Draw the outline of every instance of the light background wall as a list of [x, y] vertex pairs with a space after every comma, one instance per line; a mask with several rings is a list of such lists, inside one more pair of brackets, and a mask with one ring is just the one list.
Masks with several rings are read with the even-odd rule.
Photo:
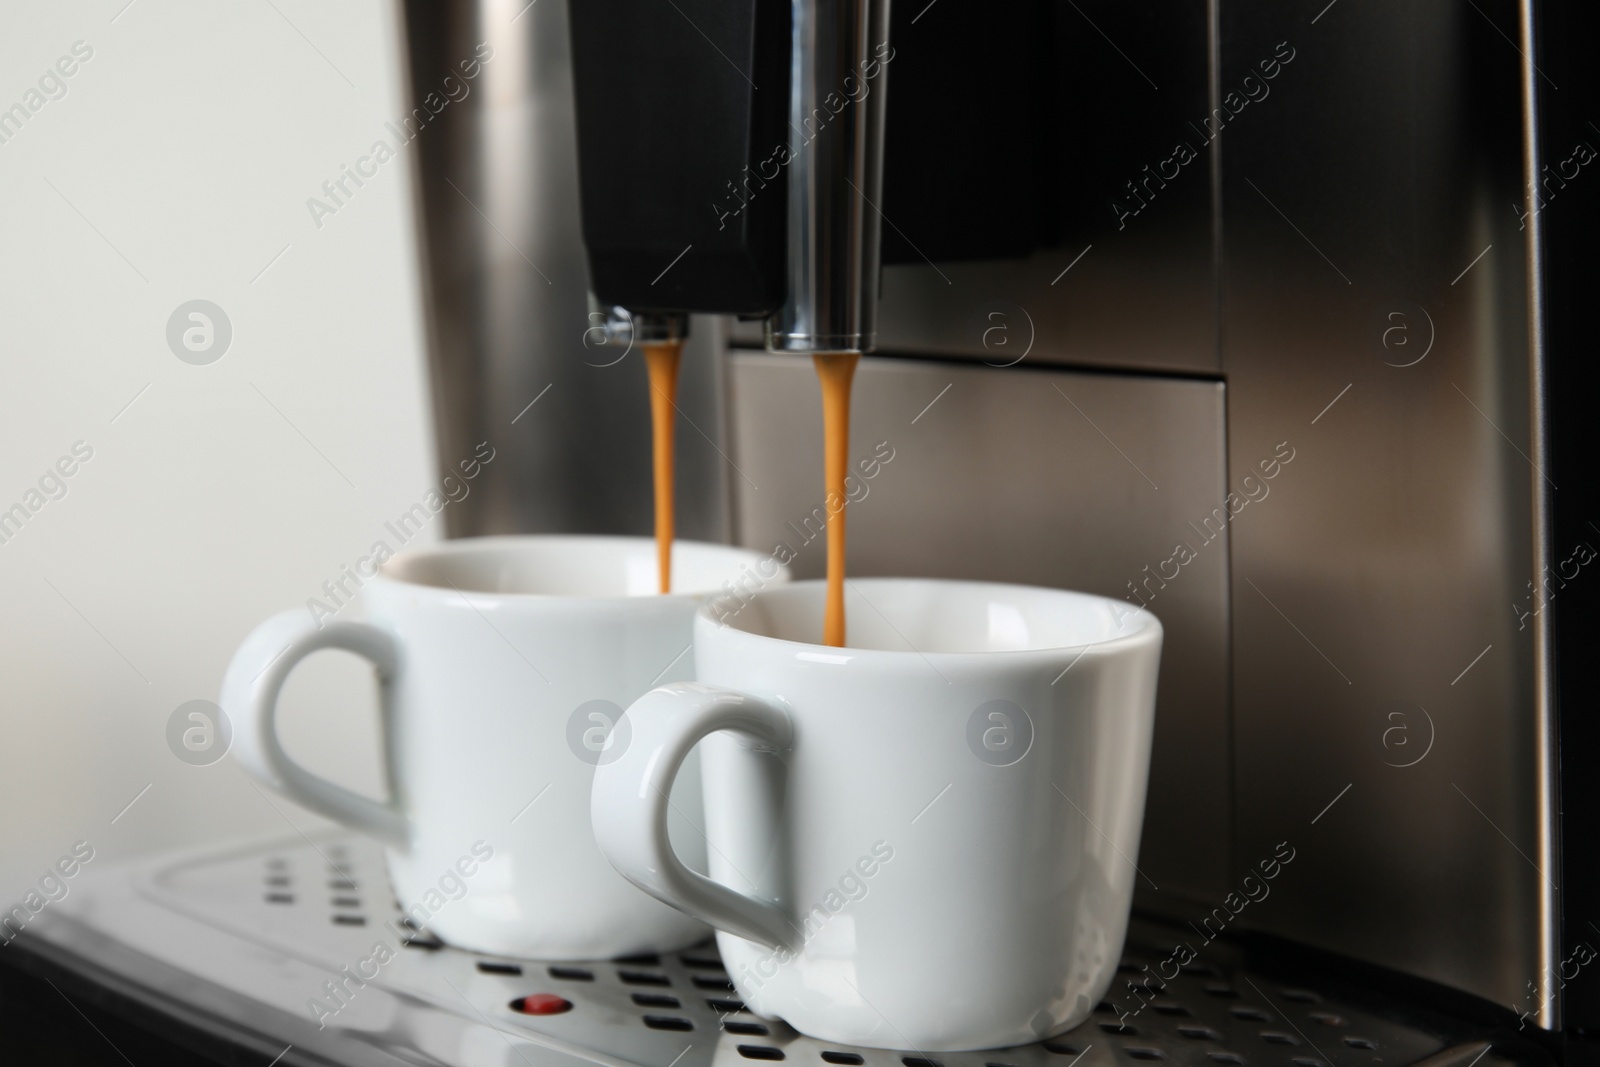
[[[107, 857], [221, 836], [315, 828], [319, 821], [274, 795], [277, 811], [230, 760], [198, 768], [177, 760], [166, 744], [167, 719], [183, 701], [214, 697], [231, 651], [260, 618], [303, 602], [382, 534], [382, 522], [416, 503], [434, 480], [407, 150], [379, 170], [337, 215], [316, 226], [305, 203], [405, 113], [397, 10], [379, 0], [325, 4], [310, 0], [111, 0], [44, 4], [8, 0], [0, 6], [0, 109], [12, 106], [79, 40], [94, 54], [0, 149], [0, 510], [16, 503], [77, 440], [94, 455], [0, 550], [0, 905], [9, 906], [50, 862], [82, 838]], [[380, 790], [370, 672], [343, 653], [321, 653], [303, 666], [285, 690], [286, 744], [305, 764], [373, 794]], [[218, 362], [198, 367], [179, 360], [166, 345], [166, 321], [177, 306], [196, 297], [216, 302], [232, 321], [232, 344]], [[443, 514], [423, 538], [443, 535]]]

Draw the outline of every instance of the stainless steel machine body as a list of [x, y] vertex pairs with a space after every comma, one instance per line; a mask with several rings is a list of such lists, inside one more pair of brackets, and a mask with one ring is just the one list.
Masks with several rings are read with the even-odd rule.
[[[1186, 922], [1281, 937], [1454, 989], [1547, 1030], [1600, 1022], [1593, 973], [1568, 974], [1597, 902], [1561, 893], [1576, 862], [1560, 855], [1561, 805], [1552, 619], [1583, 596], [1579, 545], [1553, 541], [1541, 287], [1544, 218], [1587, 195], [1574, 151], [1552, 184], [1540, 140], [1544, 9], [1527, 0], [1472, 4], [1214, 0], [1186, 5], [1079, 3], [1052, 8], [1055, 107], [1035, 135], [1066, 147], [1048, 199], [1060, 209], [1059, 241], [1029, 255], [989, 261], [925, 260], [884, 266], [877, 353], [860, 368], [852, 437], [862, 455], [882, 441], [893, 455], [850, 511], [853, 573], [958, 575], [1072, 586], [1144, 604], [1168, 625], [1139, 907]], [[546, 0], [490, 28], [505, 38], [503, 76], [451, 142], [424, 148], [423, 186], [439, 328], [436, 387], [445, 448], [468, 426], [507, 424], [529, 438], [451, 529], [456, 534], [548, 529], [645, 532], [650, 498], [643, 377], [635, 358], [587, 349], [562, 0]], [[818, 401], [803, 362], [763, 353], [759, 324], [698, 319], [680, 430], [680, 529], [760, 547], [806, 537], [821, 496]], [[1269, 900], [1238, 906], [1242, 875], [1285, 839], [1305, 858]], [[466, 47], [499, 6], [461, 4], [451, 39]], [[959, 13], [959, 0], [903, 14], [903, 54], [919, 24]], [[983, 130], [951, 130], [951, 153], [981, 151]], [[899, 236], [913, 249], [935, 244], [934, 224]], [[820, 574], [821, 549], [807, 548], [795, 568]], [[892, 230], [907, 223], [888, 199], [875, 205]], [[550, 397], [510, 421], [551, 380]], [[527, 267], [559, 263], [547, 284]], [[886, 119], [893, 145], [894, 74]]]

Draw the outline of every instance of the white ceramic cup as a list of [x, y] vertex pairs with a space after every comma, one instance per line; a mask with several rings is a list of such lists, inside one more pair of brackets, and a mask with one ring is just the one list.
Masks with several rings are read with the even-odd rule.
[[[692, 678], [692, 619], [698, 606], [741, 575], [777, 564], [753, 552], [679, 540], [673, 549], [674, 594], [658, 596], [655, 542], [638, 537], [516, 536], [459, 540], [395, 556], [362, 589], [367, 621], [314, 620], [308, 610], [290, 610], [265, 621], [241, 644], [224, 678], [220, 703], [234, 725], [234, 753], [253, 775], [293, 801], [384, 842], [395, 896], [411, 919], [453, 944], [487, 953], [545, 959], [592, 959], [682, 947], [706, 935], [703, 924], [646, 896], [617, 875], [597, 849], [589, 824], [588, 799], [595, 767], [623, 754], [631, 743], [620, 710], [660, 681]], [[371, 660], [379, 678], [389, 799], [380, 803], [311, 773], [283, 751], [275, 721], [279, 691], [296, 664], [313, 651], [344, 649]], [[674, 836], [687, 855], [703, 857], [698, 782], [685, 781], [674, 795]], [[788, 576], [779, 567], [762, 582], [783, 582]]]
[[[629, 708], [633, 742], [621, 758], [598, 769], [593, 784], [593, 831], [605, 856], [634, 884], [717, 927], [721, 953], [740, 996], [753, 1010], [822, 1040], [885, 1048], [952, 1051], [1015, 1045], [1062, 1033], [1087, 1017], [1114, 977], [1129, 916], [1144, 804], [1162, 629], [1155, 617], [1104, 597], [1011, 585], [931, 580], [855, 580], [847, 586], [848, 648], [820, 646], [824, 584], [803, 581], [702, 608], [695, 621], [696, 678], [651, 690]], [[667, 800], [682, 761], [700, 740], [711, 877], [689, 870], [669, 841]]]

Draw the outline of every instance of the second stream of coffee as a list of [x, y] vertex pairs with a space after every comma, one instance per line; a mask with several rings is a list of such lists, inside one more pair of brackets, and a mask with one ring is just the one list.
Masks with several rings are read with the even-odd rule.
[[827, 584], [822, 644], [838, 647], [846, 645], [846, 627], [844, 597], [846, 535], [845, 509], [848, 471], [849, 422], [853, 376], [860, 357], [858, 353], [818, 353], [813, 358], [821, 386], [824, 429], [824, 462], [825, 504], [827, 512]]

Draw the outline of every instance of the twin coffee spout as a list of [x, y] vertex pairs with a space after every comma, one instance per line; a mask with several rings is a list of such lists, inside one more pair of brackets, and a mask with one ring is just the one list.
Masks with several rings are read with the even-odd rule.
[[876, 337], [890, 0], [686, 0], [642, 10], [627, 0], [584, 0], [572, 7], [582, 218], [593, 292], [606, 313], [607, 334], [636, 341], [682, 339], [691, 311], [765, 319], [767, 350], [799, 354], [872, 351]]

